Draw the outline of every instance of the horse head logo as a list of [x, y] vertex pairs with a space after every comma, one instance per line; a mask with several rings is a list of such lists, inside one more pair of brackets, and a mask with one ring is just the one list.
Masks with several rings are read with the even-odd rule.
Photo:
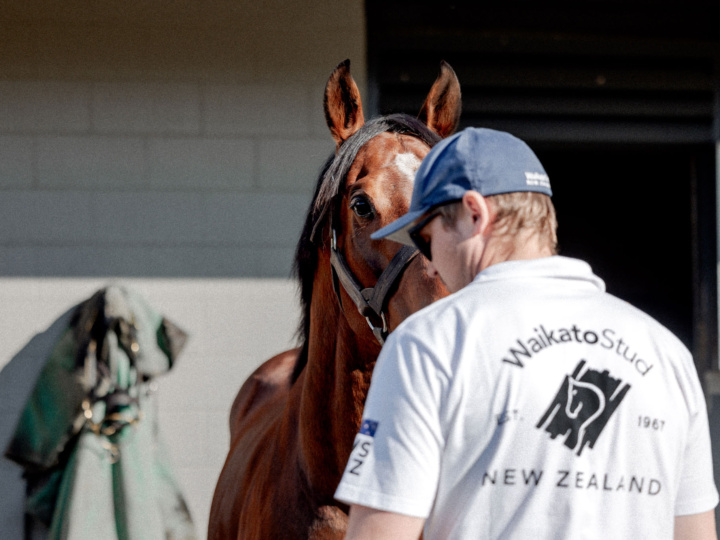
[[631, 387], [617, 379], [611, 378], [608, 371], [600, 372], [586, 368], [586, 360], [581, 360], [571, 375], [566, 376], [555, 398], [536, 426], [545, 429], [553, 440], [559, 435], [565, 435], [564, 444], [579, 456], [586, 445], [592, 448], [612, 414]]

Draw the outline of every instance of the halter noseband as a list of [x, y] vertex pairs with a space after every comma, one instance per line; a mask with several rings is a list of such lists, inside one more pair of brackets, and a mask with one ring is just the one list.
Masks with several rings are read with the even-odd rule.
[[[365, 318], [373, 334], [379, 343], [383, 345], [388, 333], [387, 323], [384, 309], [389, 298], [390, 290], [403, 273], [408, 265], [420, 251], [410, 246], [403, 246], [396, 254], [388, 265], [383, 271], [374, 287], [363, 288], [350, 269], [344, 257], [337, 249], [336, 229], [331, 225], [331, 249], [330, 258], [333, 280], [333, 286], [342, 310], [343, 308], [338, 283], [339, 282], [355, 304], [361, 316]], [[374, 324], [373, 319], [379, 321], [379, 325]]]

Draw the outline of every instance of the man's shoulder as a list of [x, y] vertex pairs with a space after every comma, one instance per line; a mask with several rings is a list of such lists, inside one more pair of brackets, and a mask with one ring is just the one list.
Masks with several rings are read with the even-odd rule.
[[502, 295], [495, 294], [490, 287], [475, 287], [471, 284], [456, 292], [429, 305], [412, 315], [399, 326], [395, 332], [404, 339], [418, 339], [431, 341], [445, 337], [450, 340], [456, 338], [462, 333], [462, 329], [471, 324], [477, 324], [479, 318], [494, 317], [498, 309], [502, 309], [503, 303]]
[[654, 341], [661, 343], [666, 347], [673, 346], [689, 355], [690, 353], [677, 335], [662, 323], [651, 315], [634, 305], [620, 298], [608, 293], [606, 293], [601, 296], [603, 300], [608, 307], [614, 310], [618, 317], [623, 316], [626, 324], [635, 326], [637, 328], [644, 328], [646, 332], [653, 336]]

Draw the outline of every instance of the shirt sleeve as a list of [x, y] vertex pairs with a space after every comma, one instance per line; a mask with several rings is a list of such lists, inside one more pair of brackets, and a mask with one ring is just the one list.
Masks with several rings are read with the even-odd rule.
[[701, 513], [713, 509], [718, 503], [718, 494], [714, 481], [712, 457], [707, 411], [701, 388], [698, 381], [696, 385], [694, 409], [691, 413], [687, 442], [683, 458], [681, 475], [675, 507], [675, 516]]
[[419, 341], [405, 334], [398, 335], [394, 331], [384, 346], [375, 368], [364, 411], [363, 421], [335, 498], [348, 504], [358, 504], [377, 509], [418, 517], [428, 517], [437, 488], [442, 450], [444, 443], [439, 417], [448, 378], [444, 370], [440, 368], [432, 352]]

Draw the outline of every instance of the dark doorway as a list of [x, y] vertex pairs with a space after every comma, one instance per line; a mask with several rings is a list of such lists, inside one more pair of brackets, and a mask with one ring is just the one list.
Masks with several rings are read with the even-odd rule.
[[474, 2], [451, 1], [447, 3], [367, 0], [366, 5], [368, 28], [368, 59], [371, 112], [417, 112], [442, 60], [449, 61], [459, 77], [463, 95], [461, 126], [487, 127], [511, 132], [529, 143], [545, 165], [555, 192], [561, 253], [587, 260], [606, 282], [608, 291], [642, 309], [672, 330], [692, 350], [700, 375], [717, 364], [717, 284], [715, 184], [715, 142], [720, 124], [716, 114], [720, 35], [711, 19], [706, 0], [686, 3], [660, 2], [651, 21], [642, 2], [549, 5], [526, 2], [488, 6]]
[[608, 291], [647, 312], [676, 333], [688, 347], [692, 347], [693, 296], [692, 281], [692, 255], [693, 237], [692, 226], [691, 161], [686, 150], [666, 147], [607, 146], [581, 149], [538, 149], [537, 152], [551, 179], [559, 224], [559, 242], [561, 254], [580, 258], [590, 263], [596, 273], [605, 280]]
[[714, 157], [713, 145], [625, 145], [609, 144], [588, 146], [534, 146], [551, 179], [559, 224], [558, 236], [561, 254], [586, 260], [606, 283], [608, 291], [651, 315], [677, 335], [692, 352], [699, 372], [713, 368], [717, 353], [717, 313]]

